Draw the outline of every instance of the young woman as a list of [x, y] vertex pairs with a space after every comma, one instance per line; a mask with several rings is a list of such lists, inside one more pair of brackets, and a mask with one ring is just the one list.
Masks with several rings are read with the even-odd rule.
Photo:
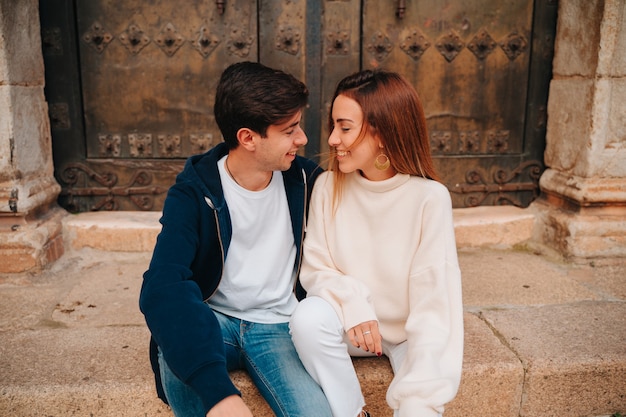
[[368, 416], [357, 376], [350, 356], [388, 356], [395, 374], [386, 398], [396, 417], [428, 417], [441, 415], [445, 404], [456, 395], [461, 376], [463, 345], [461, 278], [457, 257], [449, 192], [437, 179], [430, 154], [428, 137], [423, 109], [416, 91], [404, 78], [394, 72], [366, 70], [344, 78], [336, 89], [330, 115], [330, 170], [320, 176], [313, 190], [300, 280], [308, 295], [298, 306], [290, 322], [294, 344], [307, 370], [320, 385], [328, 399], [335, 417]]

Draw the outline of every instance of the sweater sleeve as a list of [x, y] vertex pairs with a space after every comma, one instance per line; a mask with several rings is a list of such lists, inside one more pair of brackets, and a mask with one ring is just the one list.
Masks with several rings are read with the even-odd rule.
[[202, 210], [200, 199], [190, 187], [176, 185], [170, 189], [161, 218], [162, 228], [157, 241], [149, 268], [145, 273], [139, 301], [141, 310], [153, 337], [168, 365], [177, 377], [192, 387], [200, 397], [207, 411], [222, 399], [239, 392], [230, 380], [226, 365], [220, 326], [212, 310], [203, 301], [203, 295], [197, 283], [193, 280], [192, 264], [198, 256], [199, 234], [205, 232], [200, 230], [200, 215], [210, 215]]
[[445, 187], [440, 187], [437, 192], [430, 195], [423, 208], [421, 238], [412, 263], [408, 290], [410, 306], [409, 316], [405, 326], [408, 347], [405, 360], [395, 374], [387, 394], [387, 400], [391, 407], [399, 410], [400, 417], [418, 416], [423, 417], [436, 416], [443, 412], [444, 404], [453, 399], [457, 392], [461, 377], [463, 348], [463, 311], [461, 289], [461, 276], [457, 257], [450, 197]]
[[307, 292], [307, 296], [319, 296], [331, 304], [337, 313], [346, 331], [360, 323], [377, 319], [371, 300], [370, 292], [367, 286], [352, 276], [343, 274], [334, 263], [330, 248], [331, 244], [328, 240], [327, 228], [332, 227], [333, 218], [331, 193], [332, 187], [332, 174], [325, 172], [317, 181], [312, 194], [305, 241], [303, 262], [300, 277], [301, 284]]

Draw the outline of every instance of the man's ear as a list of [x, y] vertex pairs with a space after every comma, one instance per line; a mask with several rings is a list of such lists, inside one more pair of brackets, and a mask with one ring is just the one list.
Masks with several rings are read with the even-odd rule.
[[240, 145], [244, 148], [250, 151], [255, 150], [255, 136], [257, 136], [256, 132], [248, 128], [240, 128], [237, 133], [237, 138]]

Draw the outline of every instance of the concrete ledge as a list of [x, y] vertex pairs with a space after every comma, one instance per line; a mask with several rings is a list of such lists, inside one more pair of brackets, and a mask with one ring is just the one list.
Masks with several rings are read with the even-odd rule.
[[527, 241], [532, 237], [535, 215], [530, 209], [524, 209], [512, 206], [491, 206], [489, 207], [481, 207], [454, 209], [453, 212], [457, 247], [462, 248], [488, 247], [499, 248], [510, 248]]
[[493, 326], [504, 343], [521, 358], [525, 371], [524, 394], [521, 404], [520, 416], [529, 417], [539, 417], [563, 415], [572, 416], [595, 416], [612, 409], [621, 412], [626, 411], [626, 304], [622, 301], [589, 301], [568, 305], [555, 305], [505, 310], [486, 311], [482, 313], [489, 324]]
[[142, 385], [132, 384], [91, 384], [87, 383], [73, 386], [65, 385], [22, 387], [4, 387], [0, 389], [0, 415], [18, 417], [53, 416], [130, 417], [160, 416], [167, 417], [173, 416], [168, 406], [155, 398], [153, 385], [146, 383]]
[[[498, 339], [483, 321], [476, 316], [468, 313], [465, 316], [465, 350], [462, 381], [456, 398], [446, 406], [445, 417], [483, 416], [518, 417], [524, 379], [524, 369], [519, 359], [505, 346]], [[357, 358], [353, 360], [365, 397], [367, 410], [375, 417], [393, 417], [393, 412], [386, 403], [385, 396], [393, 376], [389, 361], [384, 358]], [[270, 417], [274, 415], [245, 373], [236, 371], [232, 376], [236, 384], [242, 391], [255, 416]]]
[[[465, 347], [462, 379], [458, 395], [446, 408], [446, 417], [486, 416], [509, 417], [541, 417], [557, 415], [604, 416], [626, 411], [626, 261], [617, 259], [604, 263], [574, 264], [553, 260], [527, 251], [480, 249], [459, 250], [459, 260], [463, 276]], [[171, 411], [156, 398], [147, 354], [149, 334], [137, 305], [142, 276], [150, 260], [150, 250], [135, 252], [106, 251], [85, 246], [79, 250], [67, 251], [61, 259], [37, 274], [0, 274], [0, 416], [18, 417], [83, 415], [90, 416], [171, 416]], [[354, 360], [368, 406], [374, 417], [392, 417], [384, 399], [392, 374], [387, 359], [372, 358]], [[272, 416], [271, 412], [245, 373], [236, 371], [231, 375], [257, 417]]]
[[66, 211], [58, 207], [53, 207], [40, 217], [26, 220], [20, 217], [0, 216], [0, 273], [38, 272], [61, 257], [64, 252], [64, 243], [65, 237], [61, 226], [62, 220], [66, 215]]
[[[171, 415], [169, 409], [156, 397], [147, 355], [147, 342], [149, 335], [146, 328], [129, 323], [125, 326], [85, 327], [85, 322], [93, 322], [93, 318], [71, 312], [65, 320], [55, 320], [56, 325], [47, 324], [46, 328], [6, 333], [0, 348], [0, 364], [5, 374], [0, 391], [0, 415], [18, 417], [40, 415], [73, 415], [118, 416]], [[465, 317], [466, 345], [461, 388], [458, 395], [446, 410], [446, 417], [462, 417], [470, 415], [489, 415], [501, 417], [517, 417], [524, 374], [521, 363], [497, 338], [477, 316], [467, 313]], [[393, 413], [384, 399], [393, 375], [387, 358], [359, 358], [354, 360], [356, 369], [363, 388], [368, 410], [376, 417], [392, 417]], [[239, 371], [230, 374], [241, 392], [256, 417], [272, 417], [273, 413], [245, 372]], [[112, 319], [120, 314], [110, 311], [104, 315]], [[77, 300], [82, 299], [78, 291], [71, 297]], [[67, 328], [56, 328], [63, 323]]]
[[[107, 251], [123, 251], [136, 252], [152, 250], [161, 227], [159, 220], [162, 212], [131, 212], [118, 211], [114, 212], [88, 212], [69, 216], [62, 222], [67, 246], [73, 249], [91, 248]], [[457, 244], [458, 248], [474, 248], [481, 247], [510, 248], [531, 239], [535, 216], [529, 209], [523, 209], [511, 206], [495, 206], [458, 209], [453, 211]]]
[[575, 212], [559, 207], [541, 199], [534, 202], [532, 206], [537, 214], [533, 242], [541, 244], [554, 250], [566, 259], [577, 260], [583, 260], [597, 258], [626, 258], [626, 206], [611, 207], [611, 206], [593, 208]]
[[152, 251], [156, 242], [156, 238], [161, 229], [161, 225], [158, 221], [161, 216], [161, 212], [110, 211], [112, 212], [89, 212], [68, 216], [63, 223], [64, 236], [68, 245], [73, 249], [91, 248], [105, 251], [126, 252], [133, 252]]
[[508, 347], [504, 345], [487, 325], [477, 316], [466, 312], [464, 320], [465, 330], [463, 372], [458, 394], [453, 401], [446, 405], [445, 417], [491, 416], [504, 417], [517, 417], [522, 396], [524, 377], [524, 371], [521, 361]]
[[[582, 307], [584, 311], [566, 306], [548, 306], [544, 310], [496, 311], [484, 313], [485, 318], [469, 313], [465, 314], [466, 342], [461, 386], [458, 395], [446, 408], [445, 417], [485, 416], [512, 417], [520, 416], [541, 417], [560, 414], [593, 416], [626, 406], [626, 359], [621, 342], [625, 332], [606, 332], [611, 323], [623, 329], [626, 306], [622, 303], [590, 303]], [[42, 415], [136, 416], [171, 415], [169, 409], [156, 398], [146, 354], [148, 332], [142, 326], [87, 328], [79, 328], [30, 330], [7, 334], [0, 350], [4, 381], [0, 390], [0, 414], [15, 417]], [[387, 358], [355, 359], [355, 364], [363, 389], [368, 409], [375, 417], [393, 417], [385, 401], [386, 390], [393, 376]], [[246, 374], [239, 371], [230, 374], [256, 417], [270, 417], [274, 415]], [[579, 322], [579, 313], [586, 313], [588, 325], [561, 328], [563, 323]], [[595, 340], [603, 341], [603, 349], [596, 349]], [[599, 327], [596, 318], [607, 317]], [[530, 314], [533, 320], [522, 319]]]

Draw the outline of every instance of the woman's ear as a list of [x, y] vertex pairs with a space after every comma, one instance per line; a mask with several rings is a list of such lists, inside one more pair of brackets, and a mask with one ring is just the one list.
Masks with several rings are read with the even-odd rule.
[[378, 148], [384, 148], [384, 144], [381, 139], [379, 133], [379, 131], [374, 127], [368, 124], [367, 129], [367, 133], [375, 140], [374, 142]]
[[376, 129], [372, 128], [371, 133], [374, 138], [379, 149], [383, 149], [385, 146]]

